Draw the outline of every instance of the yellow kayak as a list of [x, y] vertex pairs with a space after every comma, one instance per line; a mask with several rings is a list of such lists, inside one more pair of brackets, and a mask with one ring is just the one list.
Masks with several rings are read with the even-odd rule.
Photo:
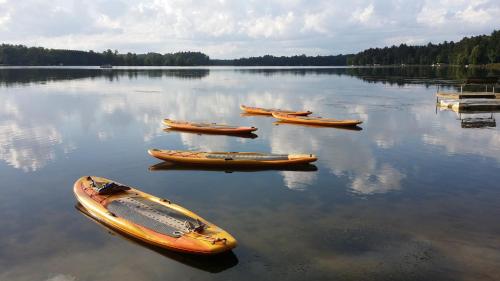
[[79, 203], [95, 218], [110, 226], [149, 244], [175, 251], [196, 254], [215, 254], [227, 251], [235, 247], [237, 242], [230, 234], [192, 212], [165, 199], [159, 198], [105, 178], [85, 176], [77, 180], [74, 185], [74, 193]]
[[264, 115], [272, 115], [273, 112], [277, 112], [284, 113], [291, 115], [302, 116], [306, 116], [312, 113], [311, 111], [295, 111], [291, 110], [275, 109], [270, 109], [255, 107], [251, 107], [243, 105], [240, 105], [240, 108], [246, 113]]
[[358, 125], [363, 122], [359, 120], [342, 120], [330, 118], [315, 117], [301, 116], [297, 116], [286, 114], [275, 112], [272, 113], [272, 116], [281, 121], [296, 123], [312, 125], [331, 126], [354, 126]]
[[179, 163], [205, 165], [234, 166], [277, 166], [297, 164], [303, 164], [313, 162], [317, 160], [316, 156], [312, 154], [274, 154], [250, 152], [210, 152], [190, 151], [168, 150], [151, 149], [147, 152], [152, 156], [165, 161]]

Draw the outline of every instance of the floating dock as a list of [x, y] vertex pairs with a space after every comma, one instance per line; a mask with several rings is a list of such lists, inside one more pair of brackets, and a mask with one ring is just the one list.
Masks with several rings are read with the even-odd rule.
[[[496, 93], [495, 88], [499, 89], [498, 77], [487, 77], [483, 78], [469, 78], [461, 84], [457, 85], [457, 90], [459, 86], [459, 91], [454, 92], [442, 91], [441, 85], [437, 85], [436, 96], [437, 100], [442, 99], [500, 99], [500, 93]], [[480, 87], [483, 90], [479, 90]]]
[[460, 112], [466, 112], [470, 111], [481, 112], [489, 112], [496, 111], [500, 110], [500, 99], [494, 99], [476, 98], [474, 99], [447, 99], [439, 100], [439, 106], [452, 109], [453, 111]]
[[437, 92], [437, 95], [438, 99], [500, 99], [500, 93], [488, 92]]
[[492, 127], [496, 127], [496, 122], [495, 117], [491, 116], [487, 118], [481, 117], [470, 117], [462, 119], [461, 120], [461, 127], [464, 128], [477, 128]]

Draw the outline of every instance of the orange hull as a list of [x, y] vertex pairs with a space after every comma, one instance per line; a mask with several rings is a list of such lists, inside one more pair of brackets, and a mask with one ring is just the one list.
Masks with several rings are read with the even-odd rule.
[[285, 122], [289, 122], [302, 124], [322, 126], [343, 127], [355, 126], [360, 124], [363, 122], [359, 120], [340, 120], [331, 118], [313, 117], [297, 116], [275, 112], [271, 113], [275, 118]]
[[281, 155], [247, 152], [201, 152], [185, 151], [167, 150], [151, 149], [147, 152], [152, 156], [165, 161], [177, 163], [201, 165], [214, 166], [245, 166], [249, 167], [266, 166], [268, 167], [311, 163], [317, 160], [316, 156], [312, 154], [285, 154]]
[[278, 109], [270, 109], [255, 107], [249, 107], [244, 105], [240, 105], [240, 107], [244, 112], [252, 114], [267, 115], [272, 115], [273, 112], [277, 112], [284, 113], [291, 115], [300, 116], [306, 116], [312, 113], [311, 111], [297, 111]]

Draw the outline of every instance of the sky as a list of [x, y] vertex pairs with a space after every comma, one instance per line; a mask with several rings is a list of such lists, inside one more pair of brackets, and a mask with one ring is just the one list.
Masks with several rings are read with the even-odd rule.
[[410, 1], [394, 0], [390, 1], [340, 0], [252, 0], [240, 1], [218, 0], [55, 0], [0, 0], [0, 42], [54, 48], [102, 51], [108, 49], [117, 50], [122, 53], [129, 52], [143, 53], [152, 51], [162, 53], [181, 51], [201, 51], [213, 58], [231, 58], [266, 55], [293, 55], [297, 54], [322, 55], [353, 53], [372, 47], [381, 47], [404, 43], [413, 45], [449, 41], [457, 41], [466, 36], [489, 34], [495, 29], [500, 29], [500, 0], [416, 0]]

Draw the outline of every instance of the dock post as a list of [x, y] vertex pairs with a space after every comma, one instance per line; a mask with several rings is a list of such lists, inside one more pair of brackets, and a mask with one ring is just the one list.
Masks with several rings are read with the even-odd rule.
[[461, 89], [460, 92], [462, 95], [463, 89], [463, 85], [461, 85]]

